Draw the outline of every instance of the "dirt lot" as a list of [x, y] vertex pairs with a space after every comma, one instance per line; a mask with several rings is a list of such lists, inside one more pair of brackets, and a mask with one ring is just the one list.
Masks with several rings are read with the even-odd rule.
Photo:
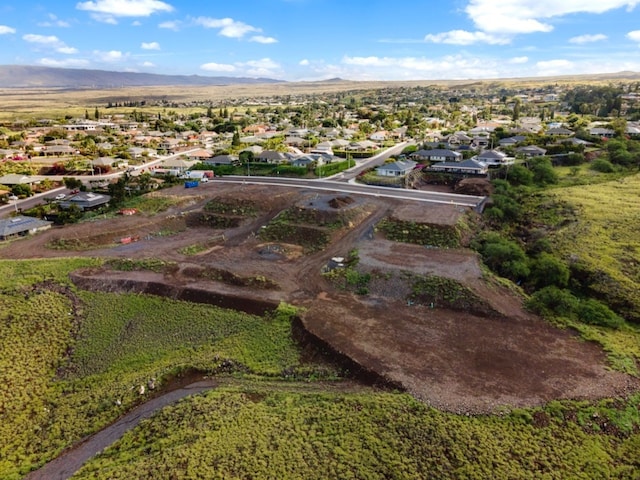
[[[604, 352], [594, 344], [582, 342], [572, 332], [558, 330], [523, 310], [521, 299], [503, 287], [484, 279], [476, 253], [465, 249], [437, 249], [386, 241], [374, 228], [377, 221], [392, 213], [405, 220], [451, 226], [463, 212], [453, 208], [435, 208], [366, 197], [333, 195], [276, 187], [210, 183], [195, 189], [174, 188], [163, 193], [190, 197], [181, 206], [152, 217], [136, 216], [107, 219], [47, 231], [32, 238], [16, 241], [0, 248], [0, 258], [29, 258], [85, 255], [139, 259], [150, 258], [174, 261], [177, 267], [163, 274], [148, 272], [94, 272], [98, 278], [130, 278], [140, 282], [163, 282], [170, 286], [203, 289], [213, 293], [230, 295], [248, 302], [283, 300], [306, 308], [302, 321], [308, 330], [363, 366], [402, 386], [417, 397], [434, 406], [454, 412], [493, 412], [504, 406], [536, 405], [555, 398], [592, 398], [621, 395], [639, 388], [636, 379], [606, 369]], [[407, 301], [411, 288], [405, 276], [427, 274], [454, 279], [489, 304], [492, 314], [418, 304]], [[358, 295], [337, 287], [320, 273], [332, 257], [346, 256], [355, 249], [358, 253], [358, 270], [374, 274], [368, 294]], [[319, 250], [313, 243], [297, 244], [293, 241], [268, 241], [260, 237], [264, 227], [284, 218], [293, 218], [284, 230], [295, 239], [296, 232], [308, 241], [326, 237], [329, 241]], [[81, 250], [52, 249], [47, 246], [60, 240], [77, 242]], [[202, 217], [204, 205], [214, 198], [218, 208], [212, 217]], [[295, 218], [312, 218], [318, 224], [295, 225]], [[126, 236], [138, 240], [127, 244], [115, 243]], [[221, 225], [234, 223], [233, 228], [213, 228], [206, 223]]]

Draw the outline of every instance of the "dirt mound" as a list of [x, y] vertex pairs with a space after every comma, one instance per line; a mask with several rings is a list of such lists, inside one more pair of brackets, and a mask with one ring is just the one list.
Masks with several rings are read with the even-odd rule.
[[337, 209], [343, 208], [354, 203], [354, 199], [352, 197], [348, 196], [343, 196], [339, 197], [336, 197], [328, 201], [330, 207]]
[[493, 188], [490, 182], [486, 179], [467, 178], [462, 180], [456, 184], [454, 188], [454, 192], [458, 194], [474, 195], [479, 196], [490, 196], [493, 192]]

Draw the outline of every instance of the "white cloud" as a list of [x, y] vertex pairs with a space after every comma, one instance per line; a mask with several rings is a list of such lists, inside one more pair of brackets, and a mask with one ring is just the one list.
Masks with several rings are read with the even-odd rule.
[[228, 18], [217, 19], [208, 17], [199, 17], [194, 20], [197, 25], [200, 25], [206, 28], [210, 28], [219, 29], [219, 35], [231, 38], [241, 38], [251, 32], [260, 32], [262, 30], [245, 23]]
[[[352, 57], [346, 56], [342, 59], [342, 63], [349, 66], [364, 67], [368, 70], [372, 67], [389, 72], [394, 71], [391, 78], [403, 79], [420, 78], [449, 78], [453, 79], [468, 78], [494, 78], [498, 76], [497, 66], [498, 62], [490, 62], [483, 58], [460, 55], [444, 56], [439, 59], [431, 59], [424, 57]], [[367, 77], [375, 78], [377, 74], [373, 75], [369, 72], [360, 70], [357, 77], [350, 76], [349, 78], [369, 79]]]
[[16, 29], [5, 25], [0, 25], [0, 35], [17, 33], [16, 32]]
[[425, 42], [440, 43], [458, 45], [469, 45], [477, 43], [486, 43], [494, 45], [501, 45], [509, 43], [510, 39], [506, 37], [477, 31], [475, 32], [471, 32], [463, 30], [452, 30], [452, 31], [435, 34], [427, 34], [424, 38]]
[[54, 67], [66, 68], [67, 67], [85, 67], [89, 65], [88, 61], [84, 59], [76, 59], [72, 58], [60, 60], [58, 59], [45, 58], [41, 58], [38, 63], [45, 66]]
[[636, 42], [640, 42], [640, 30], [637, 30], [626, 33], [626, 37], [629, 39]]
[[91, 13], [90, 16], [95, 20], [99, 22], [108, 24], [113, 25], [117, 25], [118, 23], [115, 17], [109, 15], [97, 13]]
[[72, 47], [71, 47], [66, 46], [57, 48], [58, 53], [67, 54], [74, 54], [78, 53], [78, 50], [76, 48]]
[[136, 20], [131, 23], [132, 26], [142, 26], [142, 23], [140, 21]]
[[202, 70], [218, 72], [232, 72], [236, 71], [236, 66], [229, 64], [221, 64], [212, 62], [210, 63], [206, 63], [200, 66]]
[[47, 27], [59, 27], [66, 28], [70, 26], [68, 22], [58, 19], [56, 15], [52, 14], [48, 14], [49, 21], [42, 22], [38, 23], [38, 26]]
[[276, 62], [268, 58], [263, 58], [263, 59], [244, 62], [244, 64], [253, 68], [264, 69], [273, 69], [278, 68], [281, 66]]
[[77, 53], [77, 49], [72, 47], [67, 46], [66, 44], [55, 36], [52, 35], [48, 36], [36, 34], [25, 34], [22, 38], [26, 42], [47, 48], [47, 47], [51, 48], [60, 53], [65, 54], [73, 54]]
[[57, 46], [62, 42], [55, 36], [47, 36], [36, 34], [25, 34], [22, 38], [26, 41], [30, 43], [34, 43], [39, 44]]
[[149, 61], [146, 61], [142, 63], [141, 66], [146, 68], [155, 67], [155, 64]]
[[308, 59], [304, 59], [299, 62], [299, 65], [304, 66], [308, 66], [310, 63]]
[[175, 20], [173, 21], [166, 21], [159, 24], [158, 27], [163, 29], [167, 29], [175, 31], [179, 30], [182, 24], [180, 21]]
[[583, 34], [585, 35], [576, 36], [569, 39], [569, 42], [575, 44], [582, 44], [600, 41], [606, 40], [608, 37], [603, 34]]
[[279, 76], [281, 65], [269, 58], [264, 58], [257, 60], [251, 60], [244, 62], [237, 62], [233, 64], [222, 64], [213, 62], [204, 64], [200, 66], [201, 69], [209, 71], [230, 73], [233, 72], [240, 75], [257, 76], [266, 76], [270, 77]]
[[147, 50], [160, 50], [160, 44], [157, 42], [142, 42], [141, 47], [142, 49]]
[[543, 76], [589, 74], [625, 71], [640, 71], [640, 59], [630, 55], [626, 52], [615, 55], [610, 52], [605, 53], [590, 49], [579, 58], [569, 60], [559, 59], [536, 61], [541, 59], [523, 56], [504, 59], [499, 51], [494, 55], [464, 52], [454, 55], [434, 57], [405, 57], [347, 56], [343, 57], [340, 64], [331, 64], [313, 60], [305, 67], [299, 67], [297, 72], [289, 71], [288, 80], [320, 80], [335, 77], [364, 81], [387, 80], [455, 80], [517, 78]]
[[565, 59], [554, 59], [552, 60], [542, 61], [538, 61], [535, 65], [538, 75], [547, 76], [559, 75], [572, 73], [574, 67], [574, 63]]
[[171, 12], [175, 9], [170, 5], [164, 2], [157, 0], [98, 0], [81, 2], [76, 4], [76, 9], [91, 12], [107, 17], [146, 17], [156, 13], [165, 12]]
[[516, 34], [540, 32], [548, 32], [554, 29], [549, 20], [554, 18], [576, 13], [586, 13], [599, 14], [615, 9], [625, 7], [630, 10], [638, 4], [640, 0], [565, 0], [561, 1], [551, 0], [470, 0], [465, 10], [479, 30], [489, 33], [504, 34]]
[[122, 60], [127, 56], [120, 51], [116, 50], [106, 51], [102, 51], [94, 50], [93, 55], [98, 58], [98, 60], [103, 62], [112, 63]]
[[250, 41], [265, 44], [270, 44], [279, 42], [274, 38], [272, 37], [268, 37], [260, 35], [255, 35], [257, 36], [253, 36], [249, 39]]

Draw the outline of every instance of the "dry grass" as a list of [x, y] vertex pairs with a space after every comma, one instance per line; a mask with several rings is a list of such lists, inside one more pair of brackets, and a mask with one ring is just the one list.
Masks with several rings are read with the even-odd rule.
[[[360, 82], [348, 81], [339, 81], [225, 85], [221, 86], [161, 86], [74, 90], [50, 88], [0, 89], [0, 121], [7, 120], [49, 117], [62, 117], [66, 115], [81, 117], [87, 108], [104, 107], [110, 101], [147, 101], [166, 100], [174, 102], [189, 102], [196, 101], [213, 103], [234, 99], [254, 99], [277, 96], [292, 96], [363, 90], [372, 90], [403, 87], [431, 86], [445, 88], [464, 88], [507, 87], [528, 88], [552, 84], [560, 84], [609, 83], [613, 81], [636, 81], [639, 75], [631, 71], [623, 74], [606, 74], [602, 75], [480, 80], [441, 80]], [[123, 113], [133, 109], [119, 109], [116, 113]]]

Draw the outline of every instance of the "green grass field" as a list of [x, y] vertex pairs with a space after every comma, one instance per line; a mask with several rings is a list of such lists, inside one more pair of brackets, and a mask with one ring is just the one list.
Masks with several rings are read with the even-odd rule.
[[[163, 478], [358, 479], [413, 479], [422, 478], [447, 479], [636, 479], [640, 466], [637, 454], [640, 448], [640, 437], [612, 429], [608, 432], [596, 431], [596, 411], [603, 415], [607, 405], [577, 413], [574, 407], [555, 403], [545, 410], [528, 411], [520, 410], [507, 415], [468, 417], [442, 413], [428, 407], [405, 394], [381, 393], [331, 393], [276, 391], [255, 387], [225, 387], [182, 401], [144, 422], [78, 472], [74, 479], [100, 478], [123, 479]], [[638, 414], [633, 408], [614, 410], [637, 426]]]
[[625, 316], [640, 320], [640, 247], [637, 242], [640, 237], [640, 175], [635, 175], [587, 187], [579, 186], [553, 190], [552, 195], [557, 199], [574, 207], [578, 219], [563, 226], [552, 237], [555, 247], [562, 256], [572, 262], [583, 264], [588, 271], [592, 272], [597, 281], [593, 283], [594, 293], [608, 299], [610, 303]]
[[99, 260], [0, 261], [0, 370], [0, 478], [19, 478], [32, 468], [41, 464], [86, 435], [100, 429], [145, 398], [137, 389], [153, 378], [157, 386], [182, 371], [197, 369], [214, 373], [218, 371], [247, 373], [259, 376], [279, 376], [283, 371], [294, 372], [300, 366], [298, 349], [291, 337], [291, 316], [296, 310], [284, 308], [264, 318], [209, 306], [140, 295], [117, 295], [76, 291], [67, 278], [69, 272], [83, 266], [96, 266]]

